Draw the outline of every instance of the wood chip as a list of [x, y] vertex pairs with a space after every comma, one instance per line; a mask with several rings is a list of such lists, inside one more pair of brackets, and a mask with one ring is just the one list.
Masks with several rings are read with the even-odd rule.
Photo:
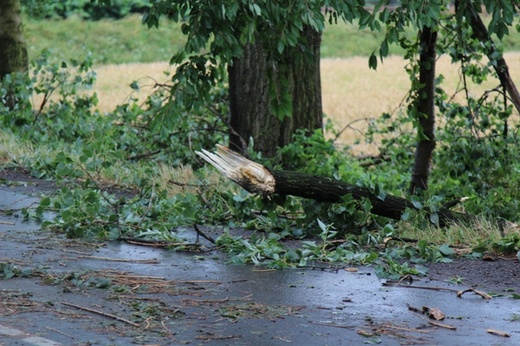
[[487, 333], [488, 333], [499, 336], [506, 337], [510, 337], [510, 334], [505, 332], [493, 329], [487, 329]]

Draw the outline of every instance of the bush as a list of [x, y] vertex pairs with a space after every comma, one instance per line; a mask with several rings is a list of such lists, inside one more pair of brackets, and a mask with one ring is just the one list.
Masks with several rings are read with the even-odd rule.
[[131, 13], [144, 13], [150, 5], [147, 0], [111, 0], [109, 5], [104, 5], [101, 1], [81, 0], [67, 0], [61, 1], [39, 0], [21, 0], [22, 9], [29, 17], [35, 19], [68, 18], [72, 16], [78, 16], [87, 20], [98, 20], [104, 18], [120, 19]]

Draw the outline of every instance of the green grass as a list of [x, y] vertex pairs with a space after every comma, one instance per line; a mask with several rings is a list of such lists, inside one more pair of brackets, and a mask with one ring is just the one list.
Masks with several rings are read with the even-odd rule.
[[[163, 19], [158, 30], [155, 28], [149, 29], [141, 23], [141, 17], [137, 15], [131, 15], [119, 20], [84, 21], [76, 17], [63, 20], [44, 20], [40, 21], [25, 19], [24, 31], [28, 45], [30, 59], [38, 56], [42, 49], [49, 49], [55, 54], [66, 59], [76, 58], [80, 52], [87, 50], [94, 52], [95, 64], [120, 64], [124, 63], [168, 61], [177, 50], [181, 48], [184, 43], [185, 39], [180, 30], [180, 24]], [[322, 41], [321, 52], [323, 58], [347, 58], [357, 56], [363, 56], [368, 57], [378, 46], [383, 38], [382, 34], [365, 30], [359, 31], [356, 25], [343, 23], [335, 25], [328, 25], [323, 35]], [[512, 29], [509, 36], [505, 37], [503, 41], [504, 49], [510, 51], [520, 50], [520, 34]], [[390, 46], [390, 54], [402, 54], [403, 50], [395, 46]]]
[[162, 21], [159, 29], [154, 28], [150, 29], [143, 25], [139, 16], [129, 16], [120, 20], [85, 21], [78, 18], [72, 18], [64, 20], [50, 20], [42, 21], [26, 20], [24, 28], [30, 59], [37, 57], [43, 49], [48, 49], [54, 54], [66, 59], [77, 58], [78, 54], [85, 50], [94, 52], [94, 60], [96, 64], [118, 64], [134, 62], [145, 62], [168, 61], [177, 50], [181, 48], [185, 40], [180, 31], [180, 25], [166, 20]]

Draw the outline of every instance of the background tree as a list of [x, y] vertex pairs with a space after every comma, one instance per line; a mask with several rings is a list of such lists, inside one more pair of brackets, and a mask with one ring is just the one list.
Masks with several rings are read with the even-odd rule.
[[183, 50], [174, 55], [171, 62], [180, 65], [174, 78], [174, 102], [182, 102], [189, 107], [205, 106], [209, 89], [217, 83], [229, 79], [229, 99], [231, 136], [230, 141], [233, 148], [244, 150], [252, 137], [255, 149], [266, 156], [273, 156], [277, 148], [290, 142], [294, 133], [300, 129], [312, 131], [322, 128], [321, 92], [319, 64], [320, 37], [325, 25], [326, 15], [331, 22], [340, 18], [346, 21], [352, 21], [363, 13], [369, 16], [361, 0], [345, 2], [339, 1], [254, 1], [248, 0], [207, 2], [170, 0], [154, 4], [143, 20], [150, 26], [157, 26], [161, 15], [166, 14], [175, 21], [184, 20], [182, 29], [187, 38], [187, 42]]
[[230, 124], [233, 131], [230, 136], [230, 146], [236, 150], [245, 151], [247, 144], [247, 139], [254, 138], [254, 149], [269, 157], [275, 156], [277, 147], [283, 147], [291, 142], [293, 134], [299, 129], [311, 131], [323, 129], [320, 72], [320, 40], [321, 34], [307, 25], [303, 31], [303, 35], [309, 45], [309, 55], [305, 56], [300, 50], [290, 47], [278, 59], [269, 54], [260, 43], [250, 43], [245, 46], [242, 56], [233, 59], [228, 68], [229, 83]]
[[[464, 42], [475, 38], [481, 42], [480, 47], [471, 47], [484, 52], [489, 58], [501, 82], [517, 109], [520, 96], [509, 75], [507, 65], [501, 54], [492, 41], [490, 34], [495, 34], [501, 39], [513, 22], [514, 14], [518, 12], [518, 1], [492, 0], [468, 1], [464, 0], [456, 1], [456, 16], [451, 11], [452, 2], [445, 0], [413, 1], [401, 2], [400, 6], [390, 11], [383, 6], [388, 2], [383, 0], [376, 5], [375, 12], [382, 8], [378, 18], [386, 25], [386, 36], [379, 49], [381, 60], [387, 55], [389, 44], [397, 43], [407, 50], [406, 56], [410, 62], [408, 70], [412, 84], [409, 92], [410, 98], [409, 115], [417, 130], [417, 141], [410, 187], [411, 194], [419, 189], [426, 190], [435, 142], [435, 109], [441, 101], [437, 99], [435, 67], [439, 25], [449, 28], [456, 28], [452, 32], [446, 31], [440, 48], [442, 52], [458, 52], [467, 46]], [[485, 7], [492, 18], [487, 30], [478, 14]], [[463, 53], [452, 54], [453, 61], [464, 63], [468, 57]], [[409, 37], [406, 28], [414, 28], [419, 33], [415, 38]], [[374, 52], [370, 58], [370, 66], [375, 68], [378, 62]], [[464, 78], [468, 71], [463, 71]], [[462, 42], [462, 47], [456, 46]], [[453, 36], [459, 38], [454, 41]]]
[[[21, 15], [20, 0], [0, 0], [0, 82], [2, 82], [6, 75], [16, 72], [23, 72], [27, 70], [28, 66], [28, 58], [26, 46], [23, 34]], [[9, 96], [7, 96], [6, 105], [10, 108], [14, 107], [14, 100]]]

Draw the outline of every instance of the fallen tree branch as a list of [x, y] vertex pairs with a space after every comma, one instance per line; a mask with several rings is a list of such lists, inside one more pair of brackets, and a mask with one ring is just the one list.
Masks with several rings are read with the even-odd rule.
[[62, 304], [67, 306], [86, 311], [100, 315], [106, 317], [120, 321], [131, 325], [135, 327], [140, 327], [140, 325], [138, 324], [123, 318], [101, 311], [69, 303], [65, 302], [62, 302]]
[[[431, 214], [428, 209], [418, 209], [411, 202], [404, 198], [392, 195], [376, 194], [366, 188], [329, 178], [298, 172], [270, 170], [260, 164], [246, 158], [226, 147], [217, 144], [217, 153], [212, 153], [205, 150], [196, 153], [230, 179], [248, 191], [252, 193], [268, 196], [275, 194], [296, 196], [320, 201], [337, 203], [342, 201], [344, 196], [349, 194], [356, 200], [368, 199], [372, 206], [371, 213], [399, 221], [404, 212], [408, 209], [425, 212]], [[440, 227], [445, 226], [454, 222], [462, 222], [467, 223], [474, 220], [474, 216], [457, 212], [453, 212], [446, 208], [441, 208], [437, 213]]]

